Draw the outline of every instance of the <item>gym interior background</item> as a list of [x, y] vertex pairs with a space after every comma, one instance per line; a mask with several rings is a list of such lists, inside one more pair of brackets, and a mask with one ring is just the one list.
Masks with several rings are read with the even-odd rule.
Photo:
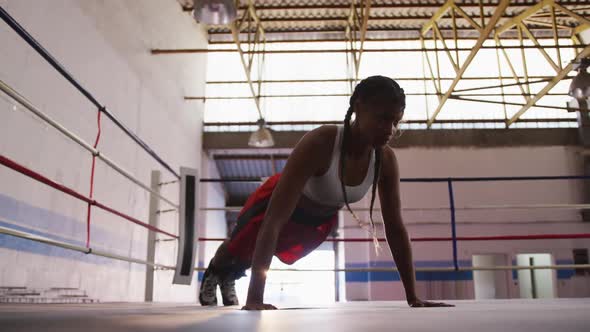
[[[553, 298], [590, 296], [590, 269], [584, 268], [501, 270], [469, 270], [480, 266], [588, 265], [589, 238], [581, 236], [548, 237], [543, 235], [589, 235], [590, 191], [588, 149], [588, 77], [582, 95], [571, 92], [574, 78], [585, 73], [590, 52], [590, 5], [585, 1], [424, 0], [392, 1], [239, 1], [236, 22], [224, 25], [196, 23], [192, 0], [96, 1], [57, 0], [45, 1], [0, 0], [0, 5], [93, 96], [176, 171], [182, 166], [198, 169], [201, 179], [223, 179], [199, 183], [198, 246], [197, 267], [204, 267], [233, 226], [240, 206], [262, 179], [282, 170], [291, 149], [305, 132], [323, 124], [342, 122], [355, 81], [374, 74], [396, 78], [408, 96], [401, 136], [391, 142], [398, 157], [402, 179], [415, 179], [401, 183], [404, 221], [412, 238], [449, 238], [444, 241], [415, 241], [413, 247], [419, 296], [430, 299]], [[172, 284], [173, 271], [71, 250], [0, 233], [0, 299], [29, 297], [41, 301], [67, 294], [80, 301], [118, 301], [197, 302], [199, 272], [190, 286]], [[0, 80], [56, 121], [104, 153], [144, 184], [158, 171], [158, 192], [178, 203], [178, 184], [174, 175], [121, 130], [110, 118], [102, 117], [98, 141], [97, 108], [5, 22], [0, 22]], [[148, 230], [95, 207], [88, 230], [88, 205], [4, 167], [0, 168], [0, 226], [80, 246], [90, 243], [93, 249], [146, 261], [151, 249], [155, 263], [175, 266], [178, 243], [161, 233], [148, 238]], [[376, 254], [366, 232], [343, 210], [333, 237], [345, 241], [332, 241], [291, 267], [299, 269], [328, 269], [323, 272], [271, 272], [266, 301], [328, 303], [336, 301], [399, 300], [406, 298], [397, 272], [384, 270], [395, 266], [387, 248]], [[85, 194], [90, 192], [92, 156], [4, 92], [0, 96], [0, 153], [56, 182]], [[97, 158], [92, 197], [138, 220], [154, 219], [159, 229], [178, 234], [178, 212], [162, 201], [154, 213], [149, 193]], [[268, 147], [249, 146], [252, 132], [269, 128], [275, 145]], [[369, 196], [352, 206], [361, 218], [368, 219]], [[247, 277], [238, 281], [238, 295], [244, 303]], [[457, 240], [462, 237], [500, 237], [495, 239]], [[575, 178], [548, 179], [557, 176], [579, 176]], [[510, 235], [533, 238], [507, 239]], [[273, 268], [287, 267], [273, 261]]]

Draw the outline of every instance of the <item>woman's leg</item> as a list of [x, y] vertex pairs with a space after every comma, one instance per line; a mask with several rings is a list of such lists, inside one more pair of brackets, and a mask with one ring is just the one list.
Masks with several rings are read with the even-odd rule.
[[201, 303], [205, 305], [217, 305], [217, 299], [215, 295], [217, 286], [220, 286], [223, 299], [224, 305], [237, 305], [238, 301], [235, 292], [235, 280], [245, 276], [245, 271], [251, 267], [251, 256], [255, 246], [258, 230], [266, 209], [266, 205], [274, 187], [279, 179], [279, 173], [268, 180], [252, 194], [251, 194], [238, 217], [237, 224], [229, 239], [227, 239], [218, 247], [205, 272], [201, 286], [200, 297]]
[[217, 286], [219, 286], [221, 291], [223, 303], [225, 305], [238, 305], [239, 303], [235, 289], [235, 280], [245, 275], [245, 270], [251, 267], [251, 262], [243, 262], [233, 256], [228, 249], [229, 239], [226, 239], [219, 247], [211, 260], [203, 277], [200, 290], [199, 298], [201, 305], [217, 305], [217, 298], [216, 294]]
[[211, 261], [210, 260], [209, 266], [215, 266], [219, 267], [226, 266], [230, 265], [233, 260], [233, 258], [229, 252], [228, 253], [227, 247], [229, 242], [229, 238], [223, 241], [223, 242], [218, 248], [214, 256]]
[[231, 254], [228, 249], [229, 240], [225, 240], [219, 247], [213, 259], [211, 260], [209, 268], [219, 276], [220, 280], [219, 284], [222, 297], [222, 301], [225, 306], [235, 305], [239, 305], [239, 301], [235, 289], [235, 281], [245, 275], [245, 270], [249, 268], [252, 264], [242, 262]]
[[208, 269], [217, 274], [221, 279], [225, 279], [228, 277], [236, 279], [240, 277], [235, 274], [241, 274], [251, 266], [251, 262], [245, 262], [235, 257], [229, 252], [228, 247], [230, 239], [226, 239], [218, 248], [214, 256], [209, 263]]

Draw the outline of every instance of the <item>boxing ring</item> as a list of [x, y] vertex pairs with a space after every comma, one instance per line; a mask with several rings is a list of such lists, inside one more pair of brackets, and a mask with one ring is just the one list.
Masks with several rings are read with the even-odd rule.
[[[286, 332], [313, 329], [324, 331], [389, 331], [396, 329], [417, 331], [478, 330], [485, 332], [499, 329], [549, 331], [564, 329], [568, 331], [586, 331], [589, 324], [590, 299], [576, 299], [526, 300], [516, 299], [479, 301], [465, 300], [448, 301], [458, 307], [414, 309], [399, 301], [337, 303], [321, 306], [284, 307], [277, 311], [256, 313], [240, 311], [236, 307], [222, 308], [205, 308], [191, 304], [136, 303], [106, 303], [87, 305], [52, 305], [0, 304], [0, 326], [2, 331], [30, 330], [57, 331], [65, 328], [82, 327], [88, 331], [103, 331], [109, 329], [120, 331], [142, 330], [151, 331], [166, 329], [178, 331], [223, 331], [233, 328], [249, 330]], [[153, 259], [153, 252], [142, 258], [121, 255], [93, 247], [91, 228], [93, 209], [100, 209], [147, 230], [150, 242], [163, 241], [180, 241], [183, 236], [156, 226], [158, 216], [174, 212], [180, 216], [191, 200], [176, 202], [161, 193], [161, 188], [177, 184], [182, 199], [182, 176], [85, 89], [71, 74], [0, 7], [0, 17], [97, 108], [97, 134], [94, 144], [87, 142], [52, 118], [0, 78], [0, 90], [26, 110], [87, 151], [92, 159], [92, 167], [89, 173], [90, 189], [89, 194], [83, 194], [0, 152], [0, 164], [23, 177], [29, 178], [88, 205], [85, 245], [80, 245], [37, 235], [14, 228], [0, 226], [1, 234], [97, 256], [147, 266], [155, 272], [177, 270], [178, 266], [163, 264]], [[560, 264], [537, 266], [523, 266], [511, 265], [478, 267], [461, 266], [457, 251], [462, 241], [517, 241], [575, 239], [590, 239], [590, 233], [533, 234], [457, 236], [456, 213], [465, 210], [513, 209], [590, 209], [590, 204], [537, 204], [457, 205], [454, 189], [455, 183], [474, 182], [590, 180], [590, 176], [538, 176], [533, 177], [483, 177], [405, 178], [400, 181], [407, 183], [441, 183], [447, 185], [449, 206], [434, 209], [447, 209], [450, 213], [449, 225], [451, 236], [413, 237], [411, 242], [448, 242], [452, 251], [453, 267], [417, 267], [416, 272], [441, 272], [550, 269], [555, 270], [589, 269], [590, 264]], [[172, 180], [145, 183], [99, 149], [102, 114], [110, 120], [172, 176]], [[93, 198], [94, 171], [96, 158], [150, 195], [150, 221], [141, 220]], [[277, 271], [322, 272], [393, 272], [398, 270], [394, 268], [281, 269]], [[178, 258], [204, 243], [217, 243], [224, 238], [197, 237], [188, 247], [178, 244]], [[198, 211], [238, 211], [241, 207], [200, 207], [194, 194], [192, 202]], [[240, 181], [258, 182], [262, 179], [219, 179], [201, 178], [196, 182], [201, 184]], [[370, 238], [335, 237], [326, 241], [350, 243], [372, 242]], [[189, 237], [199, 235], [188, 226]], [[180, 219], [179, 228], [189, 224]], [[204, 271], [200, 265], [190, 271]]]
[[449, 301], [457, 307], [443, 308], [410, 308], [403, 302], [358, 302], [340, 303], [318, 307], [293, 307], [275, 311], [253, 312], [241, 311], [233, 307], [210, 308], [184, 304], [107, 303], [84, 306], [59, 305], [17, 306], [0, 306], [0, 322], [4, 331], [58, 331], [82, 329], [86, 331], [199, 331], [225, 331], [232, 330], [270, 332], [274, 331], [295, 332], [311, 330], [343, 332], [366, 331], [385, 332], [392, 331], [472, 331], [489, 332], [501, 330], [547, 332], [559, 331], [580, 332], [586, 331], [590, 321], [588, 317], [589, 299], [517, 300], [459, 301]]

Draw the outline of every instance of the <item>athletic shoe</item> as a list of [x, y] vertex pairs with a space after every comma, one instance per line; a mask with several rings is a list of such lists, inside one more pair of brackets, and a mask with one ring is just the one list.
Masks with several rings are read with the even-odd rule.
[[209, 269], [207, 269], [204, 274], [200, 287], [199, 298], [199, 302], [204, 306], [217, 306], [217, 295], [216, 297], [217, 287], [220, 282], [219, 278], [215, 275], [211, 273]]
[[231, 278], [229, 278], [220, 282], [220, 288], [222, 296], [222, 298], [224, 306], [226, 306], [239, 305], [239, 301], [238, 298], [236, 294], [235, 285], [235, 280]]

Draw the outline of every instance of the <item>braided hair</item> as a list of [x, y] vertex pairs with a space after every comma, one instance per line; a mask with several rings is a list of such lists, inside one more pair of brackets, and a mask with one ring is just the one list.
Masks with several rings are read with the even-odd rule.
[[[350, 121], [354, 110], [354, 104], [359, 99], [365, 102], [372, 99], [377, 99], [382, 102], [388, 102], [399, 105], [403, 111], [405, 107], [405, 97], [404, 90], [393, 79], [382, 76], [371, 76], [359, 82], [355, 88], [353, 93], [349, 101], [349, 106], [344, 121], [344, 131], [340, 154], [340, 178], [341, 186], [346, 207], [362, 228], [366, 227], [351, 209], [348, 200], [344, 180], [346, 156], [345, 152], [350, 142], [351, 125]], [[374, 172], [374, 177], [372, 187], [372, 193], [370, 205], [370, 223], [371, 227], [368, 231], [372, 235], [374, 244], [376, 250], [380, 247], [377, 238], [375, 224], [372, 217], [374, 204], [376, 195], [376, 191], [381, 169], [381, 148], [374, 148], [375, 157]]]

